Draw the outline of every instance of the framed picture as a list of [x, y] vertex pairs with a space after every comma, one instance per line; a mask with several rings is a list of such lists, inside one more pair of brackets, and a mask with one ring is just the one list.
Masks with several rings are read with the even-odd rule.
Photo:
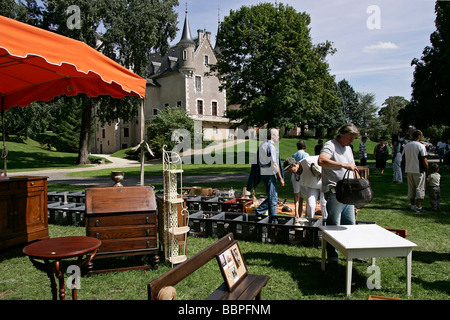
[[235, 241], [234, 243], [217, 256], [217, 260], [226, 284], [227, 284], [229, 291], [240, 282], [248, 273], [247, 268], [240, 249], [238, 243]]

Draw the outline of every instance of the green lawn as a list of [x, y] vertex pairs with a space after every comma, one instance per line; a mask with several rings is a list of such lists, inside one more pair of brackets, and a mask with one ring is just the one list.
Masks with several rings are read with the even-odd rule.
[[[407, 229], [408, 239], [418, 245], [413, 251], [412, 284], [412, 296], [406, 296], [405, 273], [405, 261], [400, 258], [377, 258], [377, 264], [381, 271], [381, 290], [371, 290], [366, 287], [368, 263], [354, 263], [352, 296], [345, 296], [345, 261], [341, 259], [336, 269], [327, 269], [324, 273], [320, 269], [321, 249], [279, 244], [265, 244], [240, 241], [240, 245], [250, 273], [266, 274], [271, 277], [269, 283], [262, 291], [263, 299], [276, 300], [366, 300], [370, 294], [414, 300], [448, 300], [450, 296], [450, 196], [449, 187], [450, 171], [442, 167], [442, 198], [441, 202], [442, 212], [438, 213], [429, 212], [419, 213], [410, 211], [406, 183], [399, 185], [392, 184], [392, 169], [386, 169], [384, 176], [378, 175], [372, 169], [370, 179], [375, 195], [374, 200], [357, 214], [357, 220], [374, 221], [382, 227]], [[28, 259], [21, 252], [22, 246], [0, 252], [0, 300], [51, 300], [49, 281], [46, 274], [35, 269]], [[144, 271], [134, 271], [100, 274], [82, 278], [82, 288], [78, 294], [79, 300], [147, 300], [146, 285], [152, 280], [170, 270], [170, 265], [162, 262], [158, 270]], [[203, 300], [223, 282], [216, 260], [212, 261], [176, 286], [179, 300]], [[200, 165], [191, 167], [192, 173], [217, 174], [229, 172], [246, 172], [246, 167], [232, 166], [204, 166]], [[85, 235], [85, 228], [50, 225], [50, 236]], [[217, 240], [210, 238], [188, 238], [188, 255], [191, 256]], [[280, 147], [282, 156], [295, 152], [295, 139], [284, 139]], [[243, 182], [230, 181], [222, 184], [212, 183], [202, 185], [215, 188], [228, 188], [232, 185], [237, 191], [247, 183]], [[292, 187], [288, 179], [285, 188], [279, 188], [280, 199], [292, 200]], [[51, 184], [48, 191], [67, 191], [69, 186]], [[307, 141], [308, 148], [313, 148], [316, 140]], [[424, 207], [429, 208], [428, 196], [424, 202]], [[162, 169], [155, 166], [154, 175]], [[257, 193], [263, 193], [261, 185]], [[71, 189], [83, 190], [82, 186]], [[158, 190], [163, 186], [155, 186]]]

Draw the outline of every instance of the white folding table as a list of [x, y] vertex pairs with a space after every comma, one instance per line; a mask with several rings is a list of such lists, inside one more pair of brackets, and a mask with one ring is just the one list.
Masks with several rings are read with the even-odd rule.
[[351, 295], [352, 262], [354, 258], [372, 258], [372, 263], [375, 264], [375, 257], [406, 257], [406, 268], [407, 294], [411, 295], [411, 275], [412, 253], [412, 248], [417, 246], [416, 244], [399, 236], [392, 232], [375, 224], [362, 224], [360, 225], [324, 226], [318, 227], [322, 232], [322, 254], [321, 269], [325, 271], [326, 249], [326, 243], [329, 243], [345, 256], [347, 260], [346, 271], [346, 291], [347, 295]]

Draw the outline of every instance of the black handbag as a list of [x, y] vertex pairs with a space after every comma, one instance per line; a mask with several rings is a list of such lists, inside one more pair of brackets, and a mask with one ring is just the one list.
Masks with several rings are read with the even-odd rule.
[[[348, 169], [345, 173], [343, 179], [337, 182], [335, 190], [336, 192], [336, 199], [340, 202], [345, 204], [361, 206], [365, 205], [372, 201], [373, 197], [373, 192], [370, 183], [368, 179], [360, 178], [354, 178], [350, 179], [349, 174], [350, 170]], [[355, 172], [360, 176], [359, 170], [356, 169]]]

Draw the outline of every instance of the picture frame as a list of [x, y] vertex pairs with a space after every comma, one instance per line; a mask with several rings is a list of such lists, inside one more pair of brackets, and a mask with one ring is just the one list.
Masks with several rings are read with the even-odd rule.
[[224, 279], [229, 291], [230, 291], [237, 285], [247, 276], [248, 272], [247, 267], [238, 243], [239, 242], [235, 241], [222, 252], [217, 255], [216, 257]]

